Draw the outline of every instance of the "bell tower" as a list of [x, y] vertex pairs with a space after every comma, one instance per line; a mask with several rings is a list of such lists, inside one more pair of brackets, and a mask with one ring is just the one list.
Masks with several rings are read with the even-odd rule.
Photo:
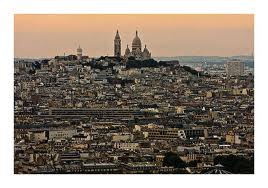
[[77, 50], [77, 59], [80, 60], [82, 59], [82, 48], [80, 46], [80, 44]]
[[118, 30], [117, 29], [116, 35], [114, 41], [114, 56], [117, 57], [121, 57], [121, 41]]

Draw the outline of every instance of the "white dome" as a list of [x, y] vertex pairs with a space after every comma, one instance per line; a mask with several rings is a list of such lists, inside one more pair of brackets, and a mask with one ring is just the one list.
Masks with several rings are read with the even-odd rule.
[[150, 54], [149, 53], [149, 51], [146, 46], [146, 44], [143, 52], [146, 53]]
[[138, 33], [136, 30], [136, 35], [132, 42], [132, 51], [135, 51], [138, 47], [141, 51], [141, 46], [142, 46], [140, 38], [138, 37]]

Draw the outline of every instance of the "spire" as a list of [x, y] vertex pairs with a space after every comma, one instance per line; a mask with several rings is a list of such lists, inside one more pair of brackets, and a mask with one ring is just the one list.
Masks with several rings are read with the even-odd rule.
[[138, 31], [136, 29], [136, 36], [138, 36]]
[[80, 43], [79, 46], [77, 49], [77, 51], [82, 51], [81, 46], [80, 48]]
[[118, 39], [120, 39], [119, 31], [117, 30], [115, 38]]

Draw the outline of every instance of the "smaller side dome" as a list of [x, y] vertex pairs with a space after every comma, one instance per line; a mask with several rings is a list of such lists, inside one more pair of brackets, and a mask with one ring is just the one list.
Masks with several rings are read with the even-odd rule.
[[149, 50], [147, 48], [145, 44], [145, 47], [143, 51], [144, 52], [149, 54]]
[[125, 51], [125, 55], [129, 55], [130, 54], [130, 50], [127, 44], [127, 47]]

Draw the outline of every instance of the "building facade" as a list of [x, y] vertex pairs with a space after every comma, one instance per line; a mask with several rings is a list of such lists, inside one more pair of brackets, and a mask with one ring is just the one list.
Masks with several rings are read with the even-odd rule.
[[144, 60], [151, 59], [151, 54], [147, 48], [146, 44], [145, 47], [142, 52], [142, 44], [141, 40], [138, 35], [138, 31], [136, 31], [136, 34], [132, 42], [132, 50], [131, 52], [129, 48], [127, 44], [127, 48], [126, 48], [124, 57], [126, 58], [133, 57], [137, 60]]
[[239, 76], [244, 75], [244, 63], [238, 60], [233, 60], [228, 62], [227, 61], [226, 67], [226, 71], [228, 76]]
[[[151, 54], [149, 50], [148, 51], [146, 44], [143, 50], [142, 49], [142, 44], [141, 40], [138, 35], [138, 31], [136, 31], [136, 34], [132, 42], [131, 50], [130, 51], [128, 44], [125, 51], [124, 58], [128, 59], [128, 58], [132, 57], [136, 59], [137, 60], [144, 60], [151, 59]], [[116, 35], [114, 41], [114, 56], [117, 57], [121, 57], [121, 39], [118, 31], [117, 29]]]
[[184, 130], [182, 130], [175, 128], [153, 128], [148, 130], [148, 136], [149, 140], [171, 140], [182, 139], [186, 139], [186, 134], [185, 136]]

